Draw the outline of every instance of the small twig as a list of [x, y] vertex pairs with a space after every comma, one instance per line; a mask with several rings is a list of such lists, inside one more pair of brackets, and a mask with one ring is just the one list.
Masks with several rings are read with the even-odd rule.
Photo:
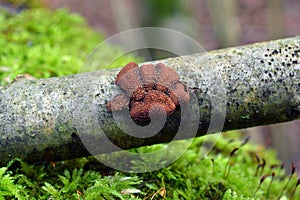
[[269, 174], [265, 175], [260, 178], [260, 182], [258, 186], [253, 194], [252, 198], [254, 198], [257, 192], [260, 188], [261, 186], [264, 181], [269, 175], [267, 175]]
[[297, 188], [300, 184], [300, 178], [298, 178], [297, 182], [292, 192], [291, 196], [291, 200], [295, 199], [294, 198], [295, 192]]
[[250, 139], [250, 136], [247, 136], [241, 144], [240, 147], [241, 147], [248, 143]]
[[266, 199], [268, 199], [269, 194], [272, 182], [273, 182], [275, 176], [275, 172], [272, 172], [272, 178], [268, 187], [266, 195]]
[[[226, 180], [228, 177], [230, 173], [231, 166], [229, 165], [230, 163], [231, 158], [232, 158], [235, 153], [239, 148], [234, 148], [231, 152], [230, 154], [224, 170], [224, 173], [223, 178]], [[227, 170], [228, 167], [228, 172]]]
[[212, 177], [214, 177], [214, 160], [215, 159], [211, 158], [212, 166]]
[[294, 164], [292, 161], [291, 168], [291, 172], [288, 180], [281, 192], [279, 197], [278, 198], [279, 200], [282, 196], [284, 191], [287, 187], [289, 183], [290, 182], [292, 177], [296, 170], [295, 162]]

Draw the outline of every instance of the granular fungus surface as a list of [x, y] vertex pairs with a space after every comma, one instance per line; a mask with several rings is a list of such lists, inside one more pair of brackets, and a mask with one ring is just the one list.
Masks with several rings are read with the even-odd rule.
[[145, 64], [139, 67], [137, 63], [131, 62], [121, 69], [114, 82], [125, 91], [125, 93], [116, 95], [111, 101], [107, 103], [107, 109], [114, 112], [121, 111], [128, 108], [132, 119], [138, 122], [146, 122], [150, 120], [150, 112], [152, 116], [165, 115], [169, 116], [173, 114], [177, 107], [181, 104], [188, 103], [190, 99], [190, 97], [187, 86], [181, 82], [178, 73], [174, 70], [161, 63], [155, 64]]

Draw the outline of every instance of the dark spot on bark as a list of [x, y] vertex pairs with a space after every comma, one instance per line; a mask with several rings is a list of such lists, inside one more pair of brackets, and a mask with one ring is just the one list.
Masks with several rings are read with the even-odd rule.
[[76, 139], [78, 137], [76, 133], [75, 132], [71, 133], [71, 135], [72, 139]]
[[274, 55], [278, 54], [278, 52], [279, 51], [275, 50], [271, 53]]
[[267, 75], [271, 78], [272, 78], [272, 74], [270, 73]]

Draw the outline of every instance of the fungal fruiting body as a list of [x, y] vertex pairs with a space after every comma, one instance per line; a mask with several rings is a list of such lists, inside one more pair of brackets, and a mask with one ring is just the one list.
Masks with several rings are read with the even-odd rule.
[[125, 94], [117, 94], [112, 100], [107, 103], [107, 109], [114, 112], [121, 111], [127, 108], [129, 108], [130, 115], [133, 120], [139, 122], [146, 122], [150, 120], [150, 111], [152, 116], [165, 115], [169, 116], [173, 114], [176, 109], [180, 104], [184, 104], [190, 102], [190, 96], [187, 87], [180, 80], [180, 78], [176, 71], [161, 63], [156, 65], [150, 64], [144, 64], [140, 68], [136, 62], [131, 62], [121, 69], [114, 82], [125, 91]]

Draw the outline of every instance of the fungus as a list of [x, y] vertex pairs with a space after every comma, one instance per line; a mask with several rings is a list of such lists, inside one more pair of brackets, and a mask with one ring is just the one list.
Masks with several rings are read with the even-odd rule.
[[118, 84], [122, 76], [128, 72], [132, 69], [139, 66], [138, 65], [138, 64], [134, 62], [129, 62], [131, 63], [128, 63], [125, 67], [121, 69], [117, 76], [115, 80], [115, 83]]
[[180, 104], [181, 103], [185, 103], [189, 102], [190, 98], [190, 97], [187, 90], [186, 86], [184, 85], [180, 82], [176, 82], [174, 85], [173, 83], [170, 89], [171, 92], [174, 93], [177, 98]]
[[180, 82], [180, 78], [176, 71], [161, 63], [156, 65], [150, 64], [145, 64], [139, 67], [137, 63], [131, 62], [121, 69], [116, 78], [115, 83], [123, 89], [126, 94], [120, 94], [116, 96], [110, 101], [107, 104], [107, 109], [111, 111], [121, 111], [128, 107], [132, 119], [137, 122], [149, 122], [151, 112], [151, 116], [167, 115], [168, 116], [172, 115], [180, 103], [184, 104], [189, 102], [190, 98], [187, 86]]
[[140, 73], [141, 79], [142, 79], [144, 84], [147, 85], [152, 84], [150, 83], [155, 83], [155, 73], [156, 69], [154, 65], [152, 64], [145, 64], [140, 67]]
[[123, 68], [121, 70], [117, 76], [115, 81], [118, 86], [119, 86], [129, 94], [132, 94], [137, 88], [141, 86], [139, 78], [139, 69], [137, 64], [132, 62], [130, 62]]
[[107, 109], [113, 111], [120, 111], [126, 108], [129, 104], [130, 100], [128, 96], [123, 94], [120, 94], [116, 96], [111, 100], [113, 101], [108, 102], [107, 105]]
[[168, 116], [169, 116], [175, 111], [176, 107], [176, 106], [170, 97], [163, 93], [158, 91], [152, 91], [147, 93], [144, 99], [144, 102], [147, 103], [152, 104], [150, 103], [155, 103], [162, 107], [164, 109]]
[[156, 65], [156, 83], [162, 85], [169, 87], [173, 82], [175, 82], [179, 81], [180, 78], [176, 71], [168, 67], [161, 63], [160, 63]]

